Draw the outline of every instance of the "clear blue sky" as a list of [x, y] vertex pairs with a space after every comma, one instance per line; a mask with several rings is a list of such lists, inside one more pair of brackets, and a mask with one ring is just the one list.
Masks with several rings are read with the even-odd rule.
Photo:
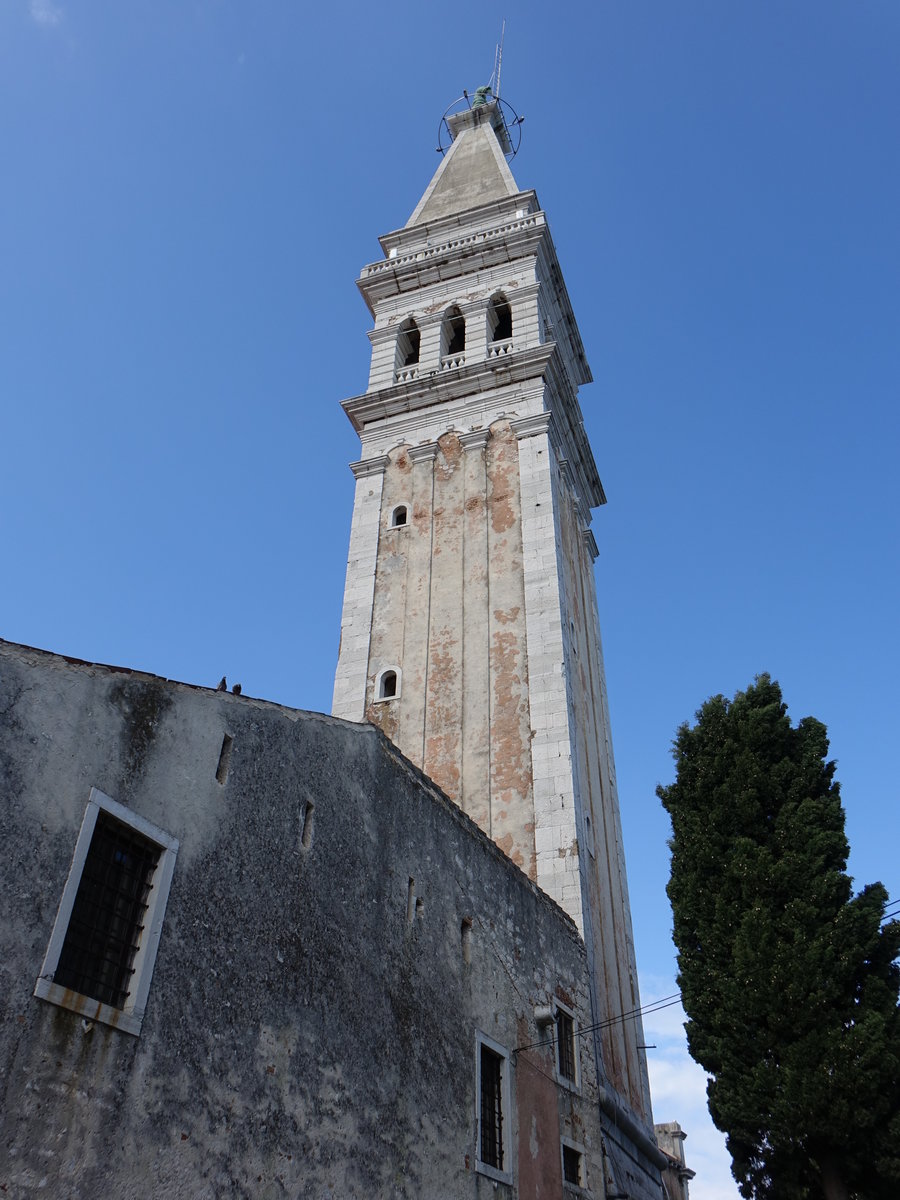
[[[361, 266], [379, 256], [377, 235], [403, 225], [433, 173], [439, 114], [463, 90], [487, 82], [502, 16], [508, 18], [502, 92], [527, 119], [514, 173], [546, 209], [596, 382], [580, 398], [610, 503], [595, 514], [599, 594], [638, 950], [646, 996], [675, 989], [667, 898], [667, 823], [653, 789], [671, 777], [670, 739], [708, 694], [735, 691], [764, 669], [780, 680], [795, 719], [812, 712], [828, 725], [844, 793], [854, 875], [900, 894], [900, 809], [897, 802], [900, 321], [900, 7], [895, 0], [635, 0], [586, 4], [377, 5], [175, 0], [79, 5], [67, 0], [5, 0], [0, 9], [0, 334], [2, 586], [0, 634], [7, 639], [211, 686], [225, 673], [252, 695], [327, 712], [336, 657], [357, 440], [338, 403], [367, 386], [369, 317], [353, 283]], [[679, 1117], [688, 1129], [696, 1200], [735, 1196], [679, 1102], [674, 1049], [660, 1041], [657, 1118]]]

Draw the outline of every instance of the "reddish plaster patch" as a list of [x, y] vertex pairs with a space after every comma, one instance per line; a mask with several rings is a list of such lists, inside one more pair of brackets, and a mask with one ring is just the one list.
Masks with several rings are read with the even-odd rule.
[[366, 719], [381, 729], [390, 740], [395, 741], [399, 724], [399, 715], [395, 702], [388, 703], [369, 703], [366, 712]]
[[496, 844], [520, 869], [524, 869], [524, 857], [520, 849], [514, 845], [513, 833], [509, 832], [499, 836], [495, 836], [494, 840]]
[[490, 514], [492, 530], [499, 535], [512, 528], [516, 521], [519, 495], [518, 462], [518, 449], [516, 441], [507, 422], [498, 428], [492, 425], [490, 485]]

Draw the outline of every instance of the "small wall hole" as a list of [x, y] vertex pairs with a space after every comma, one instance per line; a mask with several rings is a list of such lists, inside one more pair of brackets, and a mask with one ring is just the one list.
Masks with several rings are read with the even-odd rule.
[[415, 906], [415, 914], [418, 919], [424, 919], [424, 899], [420, 897], [416, 899]]
[[473, 926], [471, 918], [464, 918], [461, 923], [461, 945], [463, 961], [467, 964], [471, 962], [471, 953], [472, 931]]
[[415, 909], [415, 880], [410, 876], [408, 883], [407, 908], [406, 918], [408, 923], [412, 923]]
[[216, 779], [218, 783], [224, 785], [227, 779], [234, 738], [226, 733], [223, 738], [220, 754], [216, 771]]
[[303, 814], [301, 832], [301, 843], [304, 849], [308, 849], [311, 845], [313, 833], [313, 828], [314, 806], [311, 802], [307, 802]]

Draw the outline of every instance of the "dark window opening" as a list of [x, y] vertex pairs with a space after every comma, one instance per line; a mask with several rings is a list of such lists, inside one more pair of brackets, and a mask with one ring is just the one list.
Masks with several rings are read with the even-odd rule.
[[512, 339], [512, 318], [511, 307], [504, 297], [498, 296], [491, 300], [488, 314], [490, 341], [495, 343]]
[[98, 815], [54, 977], [55, 984], [117, 1008], [124, 1007], [130, 988], [134, 960], [139, 948], [152, 880], [161, 852], [161, 848], [102, 811]]
[[562, 1148], [563, 1160], [563, 1168], [564, 1182], [581, 1186], [582, 1181], [581, 1176], [581, 1153], [569, 1146], [564, 1144]]
[[397, 674], [394, 670], [389, 670], [384, 672], [381, 677], [379, 691], [379, 699], [386, 699], [394, 698], [397, 694], [397, 687], [398, 681]]
[[444, 345], [443, 356], [460, 354], [464, 351], [466, 342], [465, 321], [458, 307], [454, 307], [446, 315], [443, 322], [442, 339]]
[[405, 526], [408, 522], [408, 511], [406, 507], [401, 505], [395, 508], [392, 513], [390, 523], [391, 527], [398, 527]]
[[558, 1010], [556, 1016], [557, 1053], [558, 1074], [563, 1078], [574, 1082], [576, 1078], [576, 1069], [574, 1023], [572, 1016], [562, 1010]]
[[480, 1073], [481, 1085], [480, 1108], [480, 1159], [486, 1165], [502, 1171], [504, 1154], [503, 1138], [502, 1087], [503, 1057], [482, 1043], [480, 1051]]
[[397, 355], [397, 364], [404, 367], [419, 364], [421, 334], [415, 320], [408, 318], [400, 327], [398, 336]]

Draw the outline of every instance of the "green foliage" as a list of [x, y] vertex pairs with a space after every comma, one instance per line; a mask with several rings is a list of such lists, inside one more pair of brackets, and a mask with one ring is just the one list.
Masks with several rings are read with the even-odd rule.
[[900, 921], [883, 922], [887, 893], [878, 883], [853, 896], [846, 868], [848, 850], [841, 801], [824, 725], [809, 717], [792, 726], [778, 685], [764, 674], [732, 701], [713, 696], [698, 712], [696, 726], [682, 725], [675, 740], [676, 781], [656, 790], [672, 820], [670, 897], [690, 1052], [712, 1077], [708, 1089], [710, 1115], [725, 1134], [742, 1196], [764, 1200], [805, 1200], [820, 1196], [894, 1200], [900, 1193], [900, 1023], [898, 1012]]

